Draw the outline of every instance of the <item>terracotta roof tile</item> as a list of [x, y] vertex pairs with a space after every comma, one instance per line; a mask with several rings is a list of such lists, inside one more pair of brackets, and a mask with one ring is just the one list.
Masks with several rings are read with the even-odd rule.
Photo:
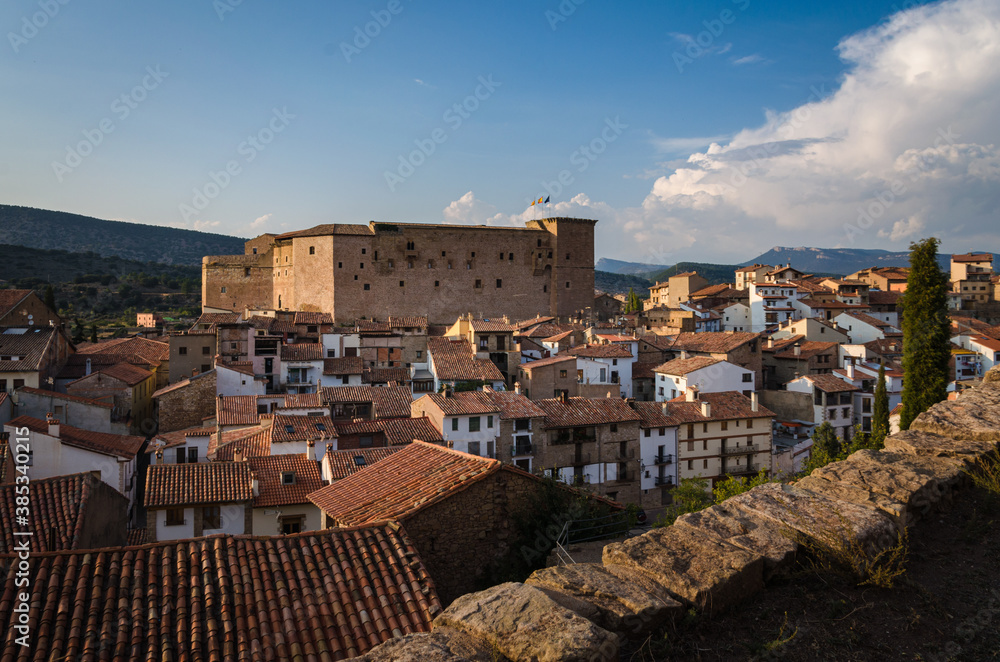
[[[100, 479], [93, 473], [80, 473], [59, 477], [31, 480], [28, 492], [28, 506], [30, 528], [16, 527], [14, 519], [17, 504], [16, 484], [0, 486], [0, 516], [2, 523], [0, 534], [0, 554], [12, 553], [15, 545], [23, 539], [14, 537], [15, 530], [30, 530], [33, 534], [28, 540], [33, 552], [75, 549], [78, 545], [86, 519], [90, 496], [95, 489], [99, 489]], [[54, 542], [55, 547], [49, 549], [48, 542]]]
[[950, 257], [952, 261], [961, 263], [976, 262], [993, 262], [993, 255], [989, 253], [970, 253], [968, 254], [954, 254]]
[[690, 373], [716, 364], [722, 362], [720, 359], [716, 359], [709, 357], [694, 357], [685, 359], [675, 359], [662, 364], [654, 368], [653, 372], [671, 375], [686, 375]]
[[211, 435], [207, 452], [208, 457], [216, 461], [234, 461], [238, 450], [244, 458], [264, 457], [271, 455], [271, 440], [272, 428], [243, 428], [222, 433], [221, 445], [216, 434]]
[[[663, 403], [648, 401], [636, 401], [631, 404], [633, 408], [640, 417], [640, 428], [655, 428], [676, 426], [678, 423], [677, 419], [668, 415], [663, 412]], [[668, 404], [667, 408], [669, 412], [670, 405]]]
[[144, 504], [146, 508], [161, 508], [201, 504], [247, 502], [253, 498], [251, 472], [248, 462], [217, 462], [186, 464], [169, 464], [153, 465], [148, 468]]
[[222, 396], [216, 398], [216, 420], [219, 426], [249, 426], [258, 424], [260, 415], [257, 408], [258, 396], [252, 395], [240, 395], [238, 396]]
[[444, 338], [428, 338], [428, 352], [431, 357], [438, 380], [453, 381], [503, 381], [503, 375], [493, 363], [484, 359], [477, 359], [470, 343], [466, 340], [451, 340]]
[[[146, 441], [144, 437], [95, 432], [61, 424], [59, 428], [59, 439], [63, 444], [124, 459], [133, 459], [139, 452]], [[48, 434], [48, 425], [47, 421], [27, 416], [19, 416], [11, 421], [6, 425], [16, 427], [26, 427], [35, 433]]]
[[281, 361], [302, 361], [323, 360], [325, 355], [322, 344], [320, 343], [298, 343], [294, 344], [283, 344], [281, 348]]
[[294, 317], [293, 324], [297, 325], [332, 325], [334, 322], [332, 317], [329, 313], [317, 312], [310, 312], [296, 311]]
[[847, 315], [878, 329], [884, 329], [892, 327], [892, 325], [879, 319], [867, 314], [859, 312], [848, 312]]
[[127, 534], [127, 546], [135, 546], [147, 544], [149, 541], [148, 528], [139, 528], [137, 529], [128, 529]]
[[774, 354], [774, 358], [779, 359], [806, 359], [832, 351], [836, 353], [839, 343], [835, 342], [807, 341], [796, 341], [800, 349], [800, 354], [796, 356], [794, 347], [795, 342], [785, 345], [790, 345], [779, 351]]
[[151, 340], [140, 336], [110, 340], [78, 349], [79, 354], [106, 354], [119, 357], [131, 363], [139, 363], [138, 359], [157, 363], [169, 360], [169, 343]]
[[309, 393], [305, 394], [285, 394], [283, 402], [278, 405], [278, 409], [312, 409], [321, 408], [323, 405], [322, 399], [318, 393]]
[[576, 357], [570, 354], [564, 353], [558, 354], [542, 359], [522, 363], [519, 367], [529, 372], [534, 369], [564, 362], [573, 364], [574, 370], [576, 363]]
[[409, 383], [411, 380], [410, 369], [403, 367], [382, 367], [365, 369], [362, 373], [362, 382], [365, 384], [386, 384], [393, 383], [400, 384]]
[[655, 362], [635, 362], [632, 367], [632, 379], [655, 379], [654, 370], [659, 365]]
[[405, 386], [364, 386], [344, 386], [324, 387], [320, 388], [320, 395], [323, 403], [328, 405], [342, 403], [372, 403], [375, 418], [389, 418], [410, 417], [411, 390]]
[[385, 519], [403, 520], [428, 506], [443, 500], [501, 469], [499, 461], [462, 453], [423, 442], [414, 442], [364, 471], [358, 472], [310, 494], [308, 498], [337, 523], [344, 525], [362, 524]]
[[27, 371], [34, 371], [39, 369], [44, 350], [58, 331], [50, 327], [8, 328], [0, 329], [0, 355], [8, 357], [7, 359], [0, 358], [0, 371], [6, 372]]
[[476, 319], [471, 321], [471, 327], [476, 333], [493, 332], [512, 332], [517, 329], [516, 325], [500, 320], [494, 320]]
[[[757, 411], [753, 411], [751, 399], [736, 391], [701, 393], [698, 401], [687, 402], [683, 396], [668, 402], [667, 416], [681, 424], [752, 418], [774, 418], [776, 414], [762, 405], [758, 405]], [[709, 403], [710, 407], [709, 416], [703, 416], [701, 401]]]
[[831, 374], [821, 374], [819, 375], [806, 375], [803, 378], [813, 383], [814, 386], [825, 392], [836, 392], [857, 391], [861, 389]]
[[342, 424], [337, 426], [339, 436], [381, 433], [385, 435], [387, 443], [391, 445], [402, 445], [417, 440], [433, 443], [443, 442], [443, 437], [426, 416], [419, 418], [403, 418], [381, 419]]
[[629, 405], [626, 401], [619, 398], [601, 398], [595, 399], [574, 397], [564, 403], [557, 399], [540, 400], [535, 403], [546, 413], [545, 428], [554, 428], [585, 426], [634, 421], [640, 421], [640, 416]]
[[406, 328], [416, 328], [426, 330], [428, 323], [427, 317], [419, 316], [389, 316], [388, 321], [389, 327], [393, 329]]
[[760, 334], [747, 332], [705, 332], [697, 333], [685, 332], [677, 335], [670, 348], [676, 351], [683, 350], [691, 352], [720, 353], [728, 353], [758, 338]]
[[359, 356], [350, 357], [330, 358], [324, 359], [323, 375], [339, 376], [348, 375], [361, 375], [364, 371], [363, 359]]
[[94, 375], [103, 375], [123, 382], [129, 386], [135, 386], [153, 376], [153, 373], [143, 368], [127, 363], [118, 363], [113, 365], [101, 368], [93, 372], [89, 375], [82, 377], [67, 385], [68, 386], [79, 382], [86, 379], [95, 379]]
[[308, 416], [275, 414], [273, 418], [271, 444], [290, 442], [325, 439], [330, 439], [336, 437], [336, 432], [332, 419], [328, 416]]
[[46, 397], [69, 402], [75, 402], [81, 404], [109, 409], [114, 409], [113, 405], [102, 401], [92, 399], [74, 395], [24, 386], [17, 389], [17, 393], [24, 393]]
[[330, 467], [332, 480], [334, 481], [342, 479], [366, 468], [400, 450], [400, 446], [385, 447], [361, 449], [339, 450], [331, 450], [326, 453], [325, 459]]
[[555, 320], [555, 318], [550, 316], [540, 316], [535, 318], [519, 321], [514, 325], [519, 329], [529, 328], [536, 325]]
[[[254, 508], [295, 505], [310, 503], [306, 496], [324, 486], [320, 472], [319, 463], [303, 454], [285, 454], [247, 459], [254, 478], [258, 479], [259, 491], [252, 504]], [[286, 483], [284, 477], [290, 473], [292, 483]]]
[[567, 355], [588, 358], [631, 358], [632, 355], [628, 347], [618, 343], [613, 343], [609, 344], [585, 344], [572, 347], [560, 352]]
[[899, 303], [903, 294], [895, 291], [889, 291], [871, 290], [869, 293], [869, 303], [872, 305], [895, 305]]
[[[431, 630], [431, 621], [442, 609], [433, 583], [403, 527], [383, 522], [363, 528], [337, 529], [276, 537], [218, 536], [129, 547], [32, 555], [29, 583], [33, 608], [28, 623], [28, 650], [39, 659], [93, 657], [118, 662], [140, 659], [214, 660], [259, 659], [300, 660], [340, 660], [356, 657], [388, 639]], [[0, 558], [5, 595], [14, 595], [17, 566], [15, 557]], [[0, 627], [11, 633], [19, 615], [13, 613], [13, 600], [0, 601]]]

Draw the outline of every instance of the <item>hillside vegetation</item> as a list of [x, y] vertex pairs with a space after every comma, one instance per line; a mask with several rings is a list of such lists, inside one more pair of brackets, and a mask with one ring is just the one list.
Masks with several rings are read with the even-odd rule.
[[125, 259], [170, 264], [199, 265], [204, 255], [239, 254], [244, 253], [244, 239], [224, 235], [174, 228], [117, 221], [109, 221], [70, 213], [6, 205], [0, 205], [0, 243], [39, 249], [71, 249], [76, 252], [92, 252], [105, 257], [117, 256]]

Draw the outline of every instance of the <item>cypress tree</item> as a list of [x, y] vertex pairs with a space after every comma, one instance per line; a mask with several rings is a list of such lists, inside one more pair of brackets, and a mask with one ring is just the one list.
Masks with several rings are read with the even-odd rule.
[[870, 447], [874, 449], [880, 449], [884, 447], [884, 440], [888, 434], [889, 428], [889, 417], [888, 396], [885, 384], [885, 365], [882, 361], [878, 375], [878, 383], [875, 390], [874, 397]]
[[97, 328], [96, 324], [92, 324], [90, 330], [90, 342], [95, 344], [98, 343], [98, 337]]
[[44, 304], [54, 312], [58, 311], [57, 310], [54, 295], [54, 289], [51, 284], [46, 287], [44, 298]]
[[899, 429], [906, 430], [917, 416], [934, 404], [946, 399], [950, 353], [950, 320], [947, 314], [948, 279], [937, 262], [938, 239], [932, 237], [911, 245], [910, 268], [906, 291], [903, 295], [903, 367], [904, 373], [903, 406]]

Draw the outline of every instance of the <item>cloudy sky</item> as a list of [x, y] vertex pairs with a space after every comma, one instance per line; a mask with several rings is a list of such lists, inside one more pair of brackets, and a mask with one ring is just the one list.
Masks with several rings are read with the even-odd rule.
[[[179, 3], [88, 3], [77, 0], [11, 0], [1, 5], [0, 202], [244, 236], [333, 222], [364, 223], [369, 220], [509, 224], [544, 215], [597, 218], [597, 256], [658, 264], [689, 260], [729, 263], [750, 259], [774, 245], [906, 249], [911, 241], [935, 234], [946, 251], [1000, 250], [1000, 121], [1000, 4], [996, 0], [796, 2], [749, 0], [614, 3], [598, 0], [511, 1], [492, 7], [469, 2], [393, 0], [283, 4], [248, 0], [195, 0]], [[539, 196], [550, 197], [549, 205], [529, 206]]]

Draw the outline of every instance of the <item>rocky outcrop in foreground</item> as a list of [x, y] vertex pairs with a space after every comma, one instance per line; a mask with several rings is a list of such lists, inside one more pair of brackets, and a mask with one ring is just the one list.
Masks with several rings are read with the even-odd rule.
[[1000, 445], [1000, 371], [993, 369], [980, 386], [951, 401], [941, 402], [914, 420], [910, 430], [888, 437], [884, 451], [864, 450], [822, 468], [794, 484], [765, 484], [705, 510], [680, 517], [674, 525], [604, 547], [603, 564], [576, 564], [537, 571], [524, 583], [504, 584], [459, 598], [435, 619], [433, 632], [392, 640], [370, 651], [358, 660], [420, 660], [429, 662], [467, 660], [599, 660], [615, 662], [622, 641], [642, 638], [693, 608], [706, 613], [720, 613], [765, 588], [768, 578], [789, 568], [802, 545], [812, 549], [857, 549], [873, 556], [896, 545], [901, 532], [951, 502], [973, 463]]

